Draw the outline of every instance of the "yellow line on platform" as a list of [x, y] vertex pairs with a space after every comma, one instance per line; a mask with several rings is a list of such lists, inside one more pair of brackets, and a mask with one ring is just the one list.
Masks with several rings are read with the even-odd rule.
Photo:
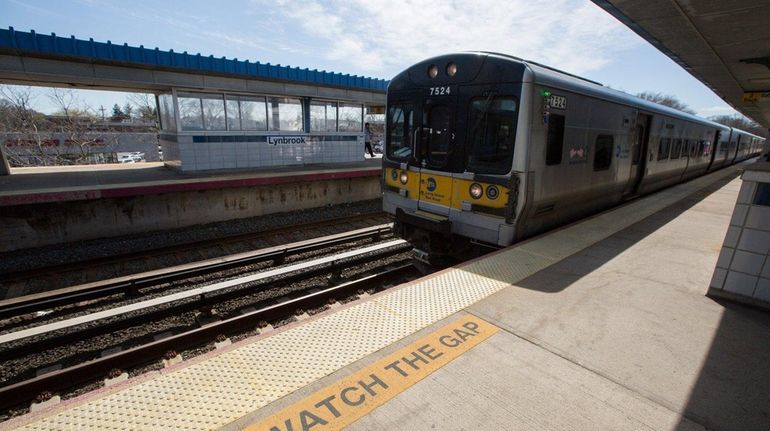
[[246, 427], [250, 431], [273, 431], [336, 430], [348, 425], [372, 411], [496, 333], [497, 327], [474, 316], [464, 316], [365, 368], [336, 382], [256, 424]]

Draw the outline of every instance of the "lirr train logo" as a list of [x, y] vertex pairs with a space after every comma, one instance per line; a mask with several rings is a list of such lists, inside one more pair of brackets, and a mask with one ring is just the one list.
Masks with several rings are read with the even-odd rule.
[[302, 144], [306, 144], [306, 137], [302, 136], [267, 136], [267, 144], [275, 146], [280, 144], [283, 145]]
[[427, 179], [427, 190], [431, 192], [435, 191], [437, 186], [435, 179], [431, 177]]

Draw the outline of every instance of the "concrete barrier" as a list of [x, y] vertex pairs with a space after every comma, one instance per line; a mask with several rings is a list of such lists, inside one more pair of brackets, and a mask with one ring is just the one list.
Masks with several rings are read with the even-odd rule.
[[4, 206], [0, 222], [4, 227], [0, 234], [0, 252], [4, 252], [47, 245], [181, 228], [196, 225], [298, 210], [317, 208], [321, 209], [326, 206], [375, 199], [381, 197], [379, 176], [359, 177], [230, 188], [223, 188], [75, 201]]

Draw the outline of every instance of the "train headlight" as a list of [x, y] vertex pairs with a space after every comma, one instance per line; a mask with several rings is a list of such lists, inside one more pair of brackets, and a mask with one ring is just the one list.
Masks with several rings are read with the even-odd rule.
[[476, 183], [473, 183], [470, 187], [469, 192], [472, 198], [477, 199], [481, 198], [483, 195], [483, 188], [480, 184]]
[[397, 170], [396, 169], [392, 169], [391, 172], [391, 179], [394, 181], [398, 180], [399, 175]]
[[408, 175], [406, 171], [402, 171], [400, 175], [399, 180], [402, 184], [406, 185], [408, 181]]
[[438, 74], [438, 67], [435, 65], [431, 65], [428, 70], [428, 74], [430, 78], [435, 78]]
[[494, 200], [498, 198], [500, 193], [498, 188], [495, 186], [489, 186], [486, 191], [486, 195], [490, 200]]
[[447, 64], [446, 69], [446, 74], [451, 77], [453, 77], [457, 72], [457, 65], [453, 62], [451, 62]]

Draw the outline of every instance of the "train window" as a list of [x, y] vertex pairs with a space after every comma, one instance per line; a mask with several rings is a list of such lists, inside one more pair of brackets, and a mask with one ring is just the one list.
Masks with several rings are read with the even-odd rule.
[[388, 109], [387, 122], [387, 136], [386, 149], [387, 157], [392, 160], [408, 161], [412, 153], [412, 139], [414, 131], [414, 109], [412, 105], [391, 104]]
[[632, 165], [638, 165], [641, 159], [642, 145], [644, 141], [645, 135], [645, 127], [640, 124], [636, 126], [636, 134], [634, 142], [632, 146]]
[[670, 150], [671, 140], [670, 138], [661, 138], [659, 142], [657, 160], [661, 160], [668, 159]]
[[699, 145], [697, 140], [688, 140], [689, 152], [689, 157], [694, 158], [698, 156]]
[[700, 140], [698, 143], [697, 156], [702, 156], [706, 155], [706, 141], [704, 140]]
[[596, 141], [594, 155], [594, 171], [608, 170], [611, 164], [614, 145], [614, 139], [612, 135], [599, 135]]
[[679, 159], [682, 148], [682, 143], [683, 143], [682, 139], [675, 139], [672, 147], [671, 150], [670, 158], [673, 159]]
[[565, 124], [565, 118], [563, 115], [555, 114], [550, 114], [548, 117], [548, 130], [546, 148], [546, 165], [556, 165], [560, 164], [562, 160], [564, 136]]
[[451, 112], [449, 107], [445, 105], [436, 105], [428, 109], [428, 113], [427, 128], [423, 128], [421, 132], [421, 141], [425, 143], [425, 149], [427, 149], [427, 161], [432, 167], [439, 168], [445, 167], [448, 161], [454, 132], [451, 126]]
[[470, 133], [469, 138], [470, 150], [468, 156], [467, 169], [477, 173], [490, 173], [503, 174], [511, 171], [517, 116], [517, 102], [512, 98], [501, 97], [491, 98], [486, 98], [475, 99], [471, 102], [470, 117]]

